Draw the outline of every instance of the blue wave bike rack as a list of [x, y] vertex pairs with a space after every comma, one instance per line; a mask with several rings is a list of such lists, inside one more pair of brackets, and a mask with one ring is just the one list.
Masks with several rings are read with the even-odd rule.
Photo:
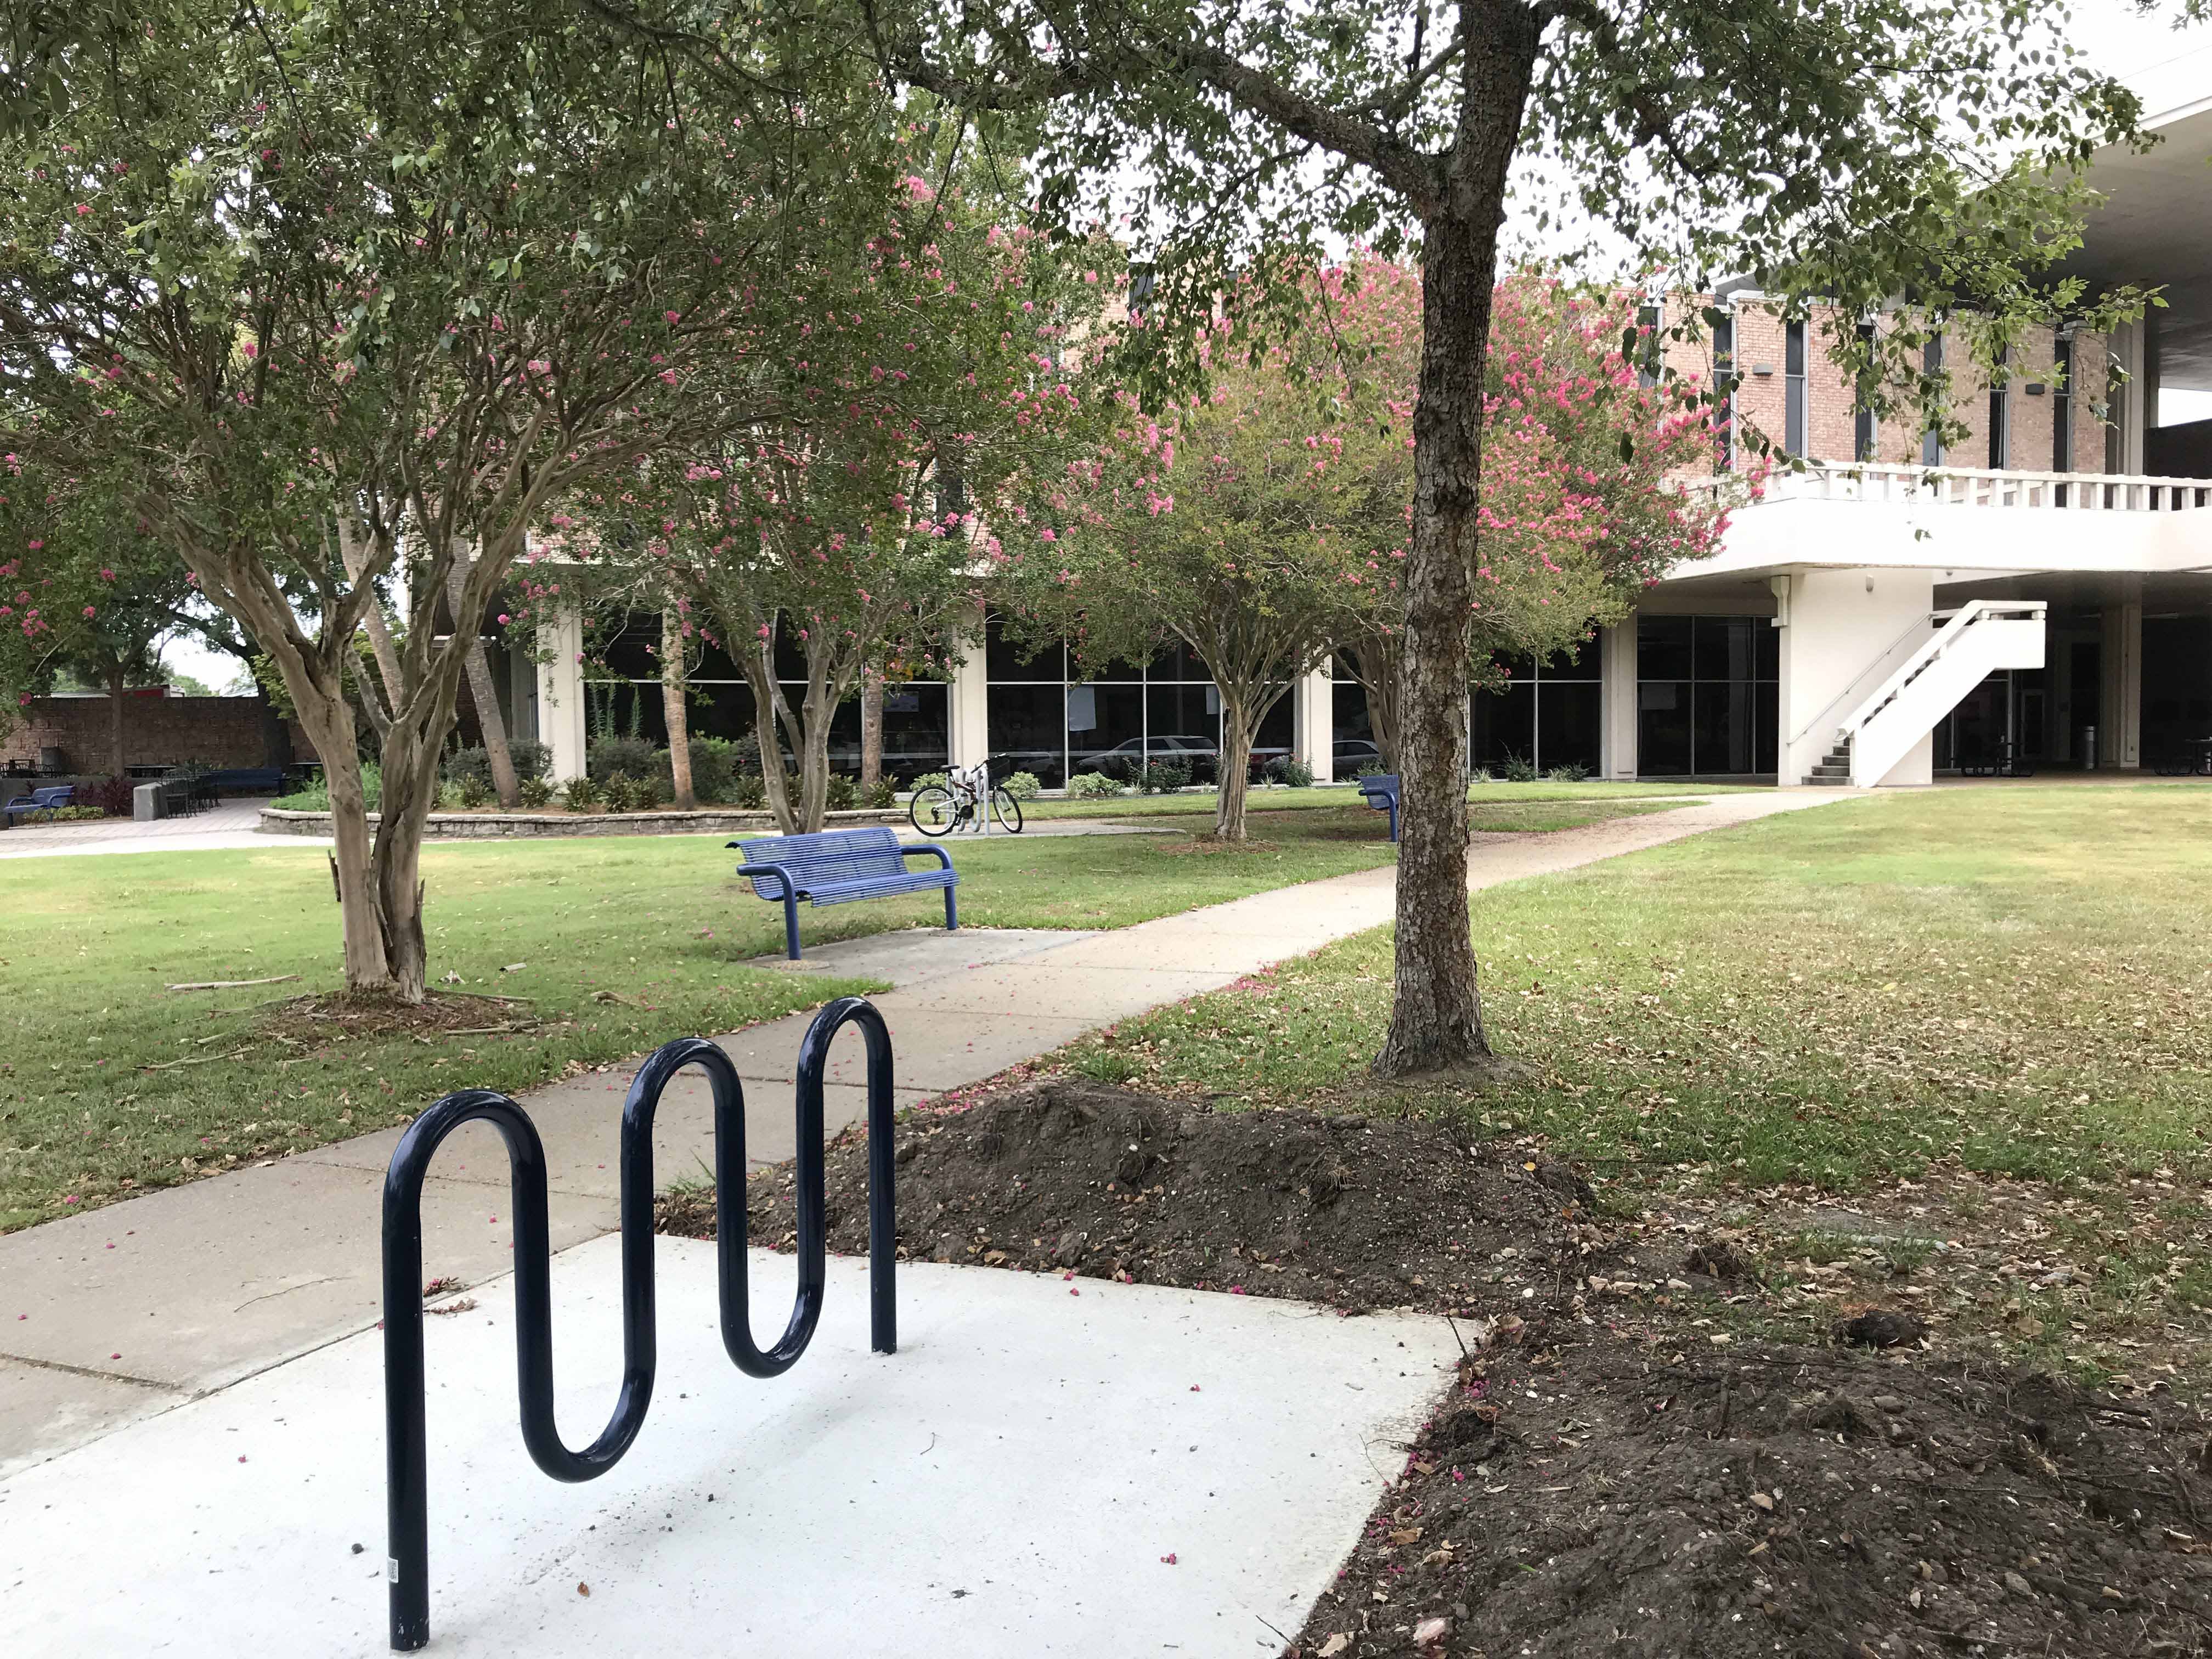
[[388, 1493], [390, 1645], [394, 1651], [417, 1651], [429, 1641], [421, 1196], [433, 1154], [465, 1122], [485, 1121], [500, 1133], [509, 1153], [520, 1416], [524, 1443], [539, 1469], [557, 1480], [582, 1483], [605, 1474], [623, 1457], [643, 1425], [657, 1370], [652, 1125], [663, 1091], [678, 1072], [695, 1065], [708, 1075], [714, 1097], [720, 1322], [725, 1350], [742, 1372], [765, 1379], [788, 1370], [809, 1346], [823, 1310], [826, 1262], [823, 1073], [831, 1039], [848, 1023], [860, 1026], [867, 1050], [872, 1349], [896, 1352], [892, 1049], [884, 1018], [866, 999], [847, 996], [824, 1006], [802, 1039], [796, 1085], [799, 1291], [784, 1334], [764, 1352], [755, 1345], [749, 1321], [744, 1099], [737, 1068], [720, 1048], [699, 1037], [669, 1042], [645, 1060], [628, 1092], [621, 1120], [619, 1187], [624, 1374], [613, 1413], [599, 1437], [580, 1451], [562, 1443], [555, 1423], [547, 1171], [542, 1138], [519, 1103], [497, 1091], [468, 1089], [443, 1097], [414, 1121], [396, 1147], [384, 1185], [382, 1248]]

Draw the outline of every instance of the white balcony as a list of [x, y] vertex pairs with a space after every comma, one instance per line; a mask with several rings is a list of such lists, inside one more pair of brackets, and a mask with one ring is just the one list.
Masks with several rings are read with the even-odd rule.
[[1811, 464], [1801, 471], [1777, 471], [1756, 500], [1740, 475], [1692, 481], [1686, 488], [1729, 502], [1731, 518], [1719, 554], [1672, 570], [1669, 577], [1759, 576], [1820, 568], [1902, 568], [1947, 571], [1946, 580], [2048, 571], [2165, 573], [2212, 570], [2212, 479], [1869, 464]]

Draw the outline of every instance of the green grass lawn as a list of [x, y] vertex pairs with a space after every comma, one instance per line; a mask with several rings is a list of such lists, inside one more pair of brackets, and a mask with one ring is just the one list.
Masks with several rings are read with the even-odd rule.
[[1555, 877], [1479, 893], [1472, 909], [1493, 1045], [1534, 1065], [1528, 1080], [1491, 1092], [1374, 1091], [1362, 1075], [1389, 1018], [1389, 930], [1359, 937], [1240, 988], [1123, 1024], [1109, 1044], [1079, 1046], [1072, 1057], [1084, 1069], [1168, 1091], [1207, 1091], [1252, 1103], [1340, 1097], [1373, 1108], [1451, 1113], [1496, 1133], [1537, 1131], [1570, 1157], [1680, 1182], [1754, 1188], [1797, 1181], [1844, 1193], [1921, 1174], [1944, 1159], [1971, 1171], [2095, 1183], [2179, 1166], [2209, 1170], [2212, 894], [2212, 794], [2200, 789], [2017, 787], [1884, 796], [1770, 818]]
[[[338, 919], [324, 853], [311, 848], [5, 860], [0, 873], [0, 1231], [94, 1202], [402, 1121], [449, 1088], [471, 1085], [516, 1091], [580, 1066], [622, 1060], [678, 1035], [730, 1030], [870, 985], [747, 968], [747, 959], [781, 951], [781, 911], [738, 885], [721, 836], [432, 845], [423, 854], [433, 982], [532, 999], [510, 1012], [535, 1019], [533, 1030], [329, 1042], [273, 1004], [339, 987]], [[1261, 831], [1267, 845], [1176, 857], [1183, 836], [995, 838], [954, 844], [964, 925], [1105, 928], [1390, 860], [1380, 815], [1281, 813]], [[941, 902], [927, 895], [800, 912], [808, 945], [889, 929], [942, 924]], [[165, 991], [168, 983], [290, 975], [301, 981], [216, 993]], [[509, 1024], [507, 1006], [487, 1001], [476, 1027]]]

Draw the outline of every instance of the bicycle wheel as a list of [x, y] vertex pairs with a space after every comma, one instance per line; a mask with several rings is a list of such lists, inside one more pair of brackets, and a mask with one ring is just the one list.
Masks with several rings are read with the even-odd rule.
[[1019, 834], [1023, 829], [1024, 820], [1018, 800], [1002, 787], [994, 787], [989, 799], [990, 811], [1000, 824], [1010, 833]]
[[914, 827], [921, 833], [933, 837], [942, 836], [956, 827], [962, 815], [957, 800], [951, 790], [940, 785], [931, 785], [915, 791], [910, 799], [909, 817]]

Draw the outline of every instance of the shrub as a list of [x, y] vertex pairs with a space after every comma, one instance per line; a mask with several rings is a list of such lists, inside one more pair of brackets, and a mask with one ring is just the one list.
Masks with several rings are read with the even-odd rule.
[[1142, 769], [1138, 780], [1139, 788], [1146, 793], [1173, 793], [1188, 786], [1192, 778], [1192, 769], [1188, 763], [1172, 761], [1154, 763]]
[[1266, 775], [1270, 781], [1296, 788], [1305, 788], [1312, 786], [1314, 780], [1313, 769], [1310, 765], [1293, 757], [1281, 757], [1270, 761], [1266, 769]]
[[519, 798], [521, 806], [531, 809], [542, 809], [550, 803], [555, 792], [550, 781], [544, 776], [533, 776], [522, 779], [519, 787]]
[[1107, 798], [1122, 794], [1127, 786], [1118, 779], [1101, 772], [1073, 775], [1067, 781], [1066, 794], [1073, 799]]
[[1502, 770], [1503, 778], [1508, 782], [1521, 783], [1538, 781], [1540, 775], [1533, 762], [1513, 754], [1509, 750]]
[[1039, 779], [1032, 773], [1026, 771], [1017, 771], [1006, 777], [999, 786], [1017, 800], [1025, 801], [1036, 799], [1041, 794], [1042, 787]]
[[767, 797], [764, 779], [759, 773], [748, 771], [738, 773], [732, 780], [728, 796], [730, 802], [743, 810], [759, 810], [766, 805]]
[[856, 780], [848, 775], [833, 774], [827, 781], [825, 793], [825, 810], [839, 811], [854, 810], [858, 803], [858, 787]]
[[896, 805], [896, 788], [895, 781], [890, 776], [883, 776], [862, 791], [862, 802], [867, 807], [873, 810], [884, 810]]
[[108, 815], [105, 808], [96, 805], [79, 804], [62, 806], [44, 808], [19, 815], [19, 821], [31, 824], [70, 822], [103, 818]]
[[[689, 743], [694, 796], [701, 804], [732, 801], [738, 775], [752, 751], [750, 744], [739, 744], [726, 739], [694, 737]], [[657, 757], [662, 769], [670, 772], [672, 790], [672, 769], [669, 767], [665, 750]]]
[[935, 787], [949, 788], [951, 785], [950, 775], [941, 770], [918, 775], [911, 780], [908, 787], [910, 790], [918, 791], [926, 787]]
[[494, 798], [494, 792], [488, 777], [481, 777], [471, 772], [463, 775], [448, 784], [457, 793], [459, 806], [470, 809], [480, 808], [489, 804]]
[[1387, 775], [1387, 768], [1384, 763], [1378, 759], [1364, 760], [1350, 775], [1353, 781]]
[[666, 751], [656, 750], [649, 741], [641, 738], [611, 736], [592, 742], [587, 748], [586, 772], [593, 781], [604, 786], [617, 775], [623, 775], [634, 781], [653, 777], [667, 766]]
[[562, 791], [565, 804], [570, 810], [580, 812], [591, 811], [602, 797], [599, 786], [587, 776], [578, 776], [568, 781]]
[[100, 815], [130, 817], [133, 812], [135, 781], [126, 777], [100, 780], [76, 785], [73, 805], [95, 809]]
[[[495, 794], [489, 750], [480, 745], [460, 749], [445, 757], [441, 773], [445, 781], [465, 786], [472, 779], [481, 785], [487, 801]], [[507, 750], [520, 780], [544, 778], [550, 773], [551, 759], [550, 746], [536, 742], [510, 740]]]
[[1479, 785], [1486, 785], [1495, 781], [1492, 774], [1487, 767], [1474, 768], [1473, 778], [1474, 782]]
[[1590, 775], [1589, 768], [1579, 763], [1570, 763], [1550, 769], [1547, 775], [1549, 781], [1557, 783], [1577, 783], [1586, 781]]
[[607, 779], [602, 787], [608, 811], [623, 813], [636, 811], [651, 804], [652, 792], [649, 783], [626, 772], [618, 771]]
[[[279, 799], [272, 805], [284, 810], [310, 811], [326, 811], [330, 810], [327, 777], [319, 773], [313, 781], [302, 786], [296, 793]], [[380, 810], [380, 768], [374, 761], [362, 763], [362, 780], [367, 811], [375, 812]]]

